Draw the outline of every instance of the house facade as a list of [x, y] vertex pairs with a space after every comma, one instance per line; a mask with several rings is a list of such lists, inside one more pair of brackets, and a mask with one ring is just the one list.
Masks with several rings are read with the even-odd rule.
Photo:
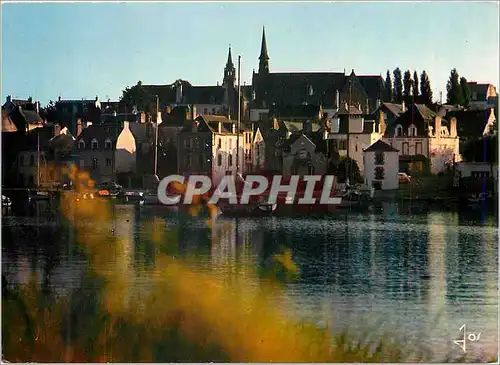
[[321, 138], [320, 140], [321, 146], [314, 143], [307, 134], [302, 133], [293, 136], [287, 140], [288, 148], [283, 148], [283, 176], [300, 175], [300, 176], [309, 175], [322, 175], [326, 174], [328, 163], [327, 154], [320, 149], [326, 144]]
[[129, 122], [125, 121], [124, 122], [100, 124], [93, 124], [83, 130], [77, 138], [75, 142], [75, 158], [78, 169], [89, 172], [90, 176], [97, 184], [105, 182], [116, 181], [126, 186], [130, 186], [132, 176], [136, 171], [136, 147], [135, 138], [129, 127]]
[[428, 167], [431, 173], [435, 174], [445, 170], [449, 166], [455, 162], [460, 160], [459, 147], [459, 138], [457, 132], [457, 122], [455, 118], [451, 118], [449, 121], [436, 114], [423, 104], [412, 104], [400, 117], [396, 119], [392, 125], [387, 125], [382, 138], [387, 143], [399, 151], [399, 167], [401, 171], [410, 172], [411, 170], [416, 171], [423, 171]]
[[[204, 115], [198, 117], [194, 120], [186, 125], [178, 135], [178, 168], [179, 174], [187, 176], [195, 174], [201, 174], [210, 176], [214, 184], [218, 184], [225, 175], [235, 175], [237, 171], [237, 166], [243, 174], [244, 162], [244, 134], [236, 131], [237, 122], [221, 116]], [[236, 160], [237, 155], [239, 159], [238, 164]], [[236, 151], [239, 144], [239, 152]]]
[[399, 161], [398, 150], [389, 145], [381, 140], [380, 139], [363, 151], [364, 164], [364, 174], [365, 184], [378, 190], [391, 190], [398, 189], [399, 185], [398, 181]]

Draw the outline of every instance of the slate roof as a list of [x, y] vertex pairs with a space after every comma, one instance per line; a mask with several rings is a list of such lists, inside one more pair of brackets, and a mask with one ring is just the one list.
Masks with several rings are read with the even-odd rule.
[[311, 119], [318, 118], [321, 108], [319, 105], [306, 105], [283, 105], [271, 106], [269, 114], [278, 118], [303, 119]]
[[[406, 111], [397, 118], [392, 124], [388, 125], [386, 131], [385, 135], [393, 135], [395, 131], [396, 125], [401, 125], [405, 131], [413, 123], [417, 128], [417, 136], [426, 136], [429, 125], [430, 126], [434, 127], [435, 117], [438, 115], [426, 106], [422, 104], [411, 104]], [[442, 118], [441, 121], [441, 126], [448, 126], [449, 124], [447, 120]]]
[[399, 151], [381, 140], [379, 140], [377, 141], [367, 148], [362, 151], [366, 152], [397, 152]]
[[490, 84], [481, 84], [474, 82], [468, 82], [468, 84], [472, 97], [472, 93], [477, 93], [477, 100], [471, 100], [474, 101], [485, 101], [487, 100], [486, 95], [488, 91]]
[[88, 127], [83, 129], [81, 134], [77, 138], [77, 145], [80, 140], [83, 140], [85, 143], [85, 148], [90, 150], [91, 146], [91, 141], [95, 138], [98, 142], [98, 149], [104, 149], [105, 145], [105, 141], [109, 138], [111, 140], [113, 147], [116, 146], [117, 139], [123, 128], [123, 123], [105, 123], [103, 124], [93, 124]]
[[49, 146], [49, 142], [54, 136], [54, 128], [51, 126], [46, 126], [44, 127], [34, 128], [26, 133], [26, 137], [23, 141], [23, 144], [18, 148], [25, 151], [30, 150], [38, 150], [38, 142], [41, 150], [43, 150]]

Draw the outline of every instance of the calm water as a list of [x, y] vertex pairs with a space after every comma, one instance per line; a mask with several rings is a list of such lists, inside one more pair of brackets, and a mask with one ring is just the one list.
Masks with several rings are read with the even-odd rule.
[[[218, 219], [210, 231], [202, 220], [181, 219], [159, 208], [126, 206], [115, 206], [112, 220], [108, 222], [82, 221], [77, 224], [103, 227], [101, 233], [102, 244], [107, 244], [118, 235], [128, 246], [128, 256], [124, 261], [134, 279], [141, 282], [141, 270], [155, 263], [155, 246], [145, 238], [147, 223], [153, 219], [160, 220], [165, 228], [178, 228], [179, 246], [176, 255], [187, 259], [193, 270], [211, 272], [223, 278], [245, 274], [246, 270], [259, 270], [265, 267], [273, 255], [285, 247], [290, 249], [301, 273], [296, 280], [285, 282], [286, 310], [294, 315], [322, 325], [330, 324], [335, 332], [347, 329], [355, 335], [370, 331], [374, 337], [386, 332], [399, 341], [423, 346], [433, 351], [438, 360], [450, 352], [460, 355], [462, 350], [452, 342], [460, 336], [459, 328], [466, 323], [468, 332], [481, 332], [480, 342], [467, 342], [468, 355], [483, 354], [494, 356], [498, 351], [498, 237], [497, 221], [493, 215], [480, 212], [463, 213], [436, 211], [413, 213], [388, 203], [381, 212], [366, 214], [344, 214], [326, 219], [287, 219], [283, 218], [243, 219]], [[31, 215], [2, 217], [2, 271], [11, 282], [24, 282], [29, 271], [38, 271], [52, 291], [63, 294], [81, 285], [81, 278], [87, 267], [84, 256], [74, 249], [73, 229], [58, 215], [34, 211]], [[117, 262], [110, 270], [122, 269], [124, 262]], [[145, 281], [140, 287], [148, 287]]]

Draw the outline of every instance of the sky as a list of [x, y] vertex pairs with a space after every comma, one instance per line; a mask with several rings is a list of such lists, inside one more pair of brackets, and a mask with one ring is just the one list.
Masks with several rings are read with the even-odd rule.
[[446, 83], [452, 68], [470, 81], [499, 84], [499, 4], [494, 2], [313, 3], [12, 3], [2, 4], [2, 97], [26, 98], [31, 96], [45, 105], [49, 100], [95, 98], [117, 100], [126, 86], [135, 85], [139, 79], [145, 84], [169, 84], [178, 79], [188, 80], [192, 85], [215, 85], [221, 83], [229, 45], [236, 65], [238, 54], [242, 57], [241, 83], [251, 84], [252, 69], [258, 69], [262, 30], [265, 25], [271, 72], [315, 71], [340, 72], [379, 75], [398, 67], [420, 73], [423, 69], [428, 73], [435, 98], [446, 95]]

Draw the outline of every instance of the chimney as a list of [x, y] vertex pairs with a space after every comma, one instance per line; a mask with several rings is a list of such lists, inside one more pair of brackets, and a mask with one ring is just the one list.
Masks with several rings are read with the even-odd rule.
[[441, 134], [441, 118], [440, 116], [436, 116], [435, 119], [435, 137], [439, 138]]
[[450, 137], [454, 138], [457, 137], [457, 121], [456, 117], [452, 117], [450, 121]]
[[406, 112], [406, 108], [405, 103], [403, 100], [401, 104], [401, 109], [403, 113]]
[[146, 116], [145, 112], [141, 112], [140, 115], [140, 123], [142, 124], [146, 123]]
[[233, 123], [232, 126], [232, 134], [236, 134], [236, 123]]
[[340, 106], [340, 100], [339, 91], [337, 88], [336, 93], [336, 103], [335, 107], [337, 111], [338, 111], [338, 110]]
[[82, 132], [83, 127], [81, 118], [78, 118], [77, 122], [76, 137], [78, 137]]
[[6, 99], [6, 102], [9, 103], [10, 103], [12, 99], [11, 96], [12, 95], [8, 95]]
[[58, 100], [60, 103], [61, 99], [61, 96], [58, 96]]
[[369, 114], [370, 109], [369, 104], [369, 100], [367, 97], [366, 102], [366, 107], [365, 105], [366, 110], [365, 113], [368, 114]]
[[31, 96], [29, 96], [28, 101], [29, 104], [32, 104], [33, 100]]
[[40, 102], [38, 101], [36, 102], [35, 103], [35, 109], [37, 113], [39, 113], [40, 107]]
[[61, 134], [61, 128], [60, 124], [56, 123], [54, 123], [54, 136], [57, 136]]
[[379, 134], [383, 136], [385, 134], [386, 128], [386, 124], [383, 116], [383, 112], [381, 111], [379, 111], [379, 124], [378, 128], [379, 130]]
[[218, 122], [218, 133], [222, 133], [222, 122]]

